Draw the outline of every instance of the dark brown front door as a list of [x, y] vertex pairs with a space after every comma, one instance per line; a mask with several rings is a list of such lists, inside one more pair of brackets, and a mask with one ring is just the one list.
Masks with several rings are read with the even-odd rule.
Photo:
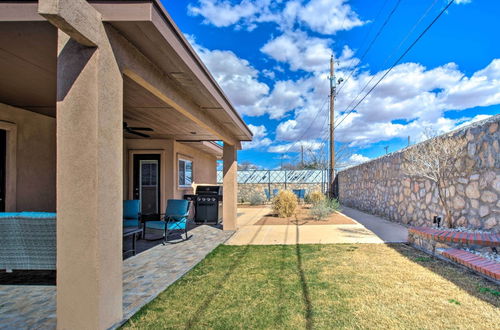
[[142, 214], [160, 214], [160, 172], [161, 166], [159, 154], [136, 154], [133, 161], [134, 165], [133, 171], [134, 179], [134, 190], [133, 194], [135, 199], [141, 200]]
[[0, 212], [5, 212], [5, 202], [6, 192], [5, 194], [6, 186], [6, 148], [7, 150], [6, 141], [6, 131], [4, 130], [0, 130]]

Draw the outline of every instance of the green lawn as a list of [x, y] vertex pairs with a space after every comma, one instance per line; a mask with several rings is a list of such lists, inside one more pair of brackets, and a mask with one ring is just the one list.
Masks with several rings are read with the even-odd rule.
[[457, 267], [428, 257], [423, 253], [405, 245], [385, 245], [365, 244], [359, 245], [219, 246], [205, 260], [135, 315], [124, 327], [159, 329], [163, 328], [226, 329], [295, 329], [299, 328], [314, 329], [346, 328], [353, 329], [395, 328], [400, 329], [435, 329], [439, 328], [486, 329], [500, 328], [500, 299], [498, 295], [499, 287]]

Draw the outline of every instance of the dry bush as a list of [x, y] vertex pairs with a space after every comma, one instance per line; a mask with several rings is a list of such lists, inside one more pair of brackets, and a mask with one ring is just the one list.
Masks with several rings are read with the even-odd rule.
[[284, 190], [279, 192], [277, 196], [274, 197], [273, 202], [273, 210], [278, 216], [283, 218], [287, 217], [291, 217], [293, 215], [298, 204], [298, 200], [296, 196], [292, 191]]
[[305, 199], [306, 203], [309, 203], [315, 205], [325, 200], [325, 198], [326, 198], [324, 194], [318, 191], [313, 191], [307, 195]]

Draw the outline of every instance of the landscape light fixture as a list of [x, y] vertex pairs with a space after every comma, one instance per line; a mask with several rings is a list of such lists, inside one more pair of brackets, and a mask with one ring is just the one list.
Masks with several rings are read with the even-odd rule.
[[434, 216], [433, 219], [433, 223], [438, 225], [437, 226], [439, 229], [440, 225], [441, 221], [442, 221], [442, 217], [440, 216]]

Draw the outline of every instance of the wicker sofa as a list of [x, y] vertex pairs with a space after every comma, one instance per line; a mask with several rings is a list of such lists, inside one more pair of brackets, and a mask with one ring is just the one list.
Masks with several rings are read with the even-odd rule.
[[56, 214], [43, 212], [15, 212], [13, 213], [0, 213], [0, 238], [2, 241], [0, 244], [0, 270], [56, 270]]

